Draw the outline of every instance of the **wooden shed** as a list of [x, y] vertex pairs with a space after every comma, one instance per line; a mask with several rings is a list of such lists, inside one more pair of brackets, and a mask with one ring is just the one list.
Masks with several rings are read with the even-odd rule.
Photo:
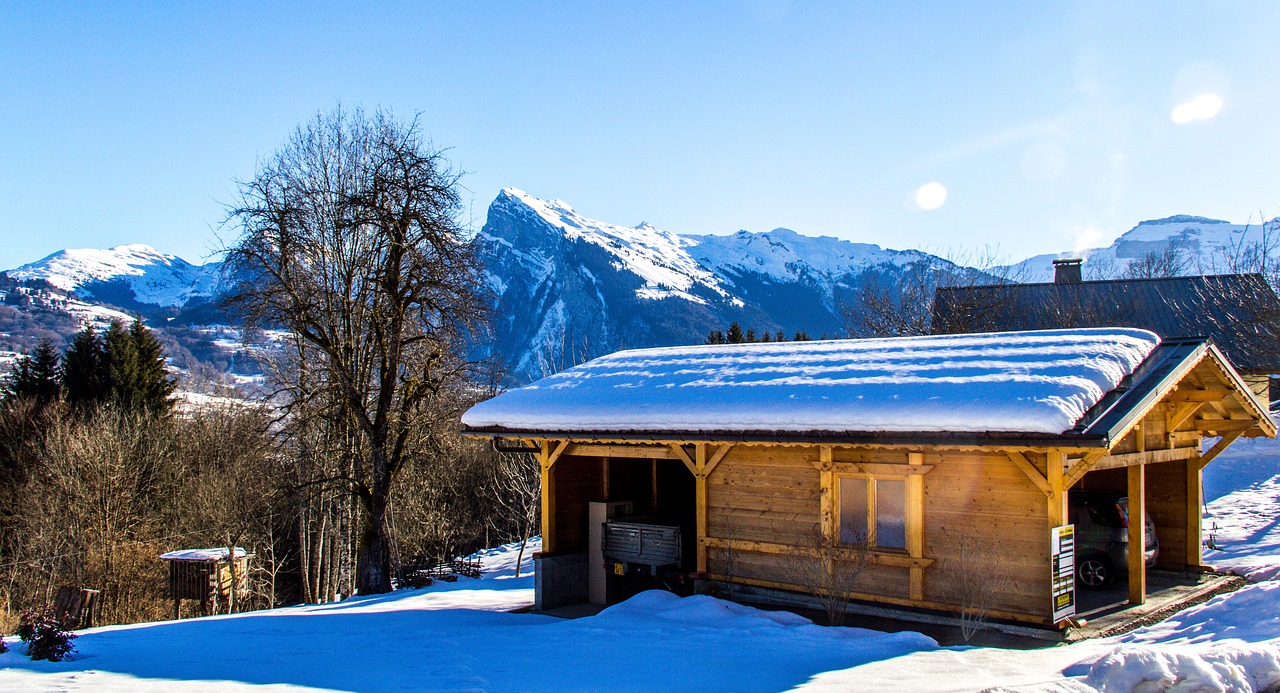
[[[619, 579], [625, 561], [601, 556], [611, 523], [678, 527], [683, 544], [677, 556], [648, 561], [648, 570], [674, 572], [711, 585], [730, 581], [783, 595], [802, 591], [787, 559], [814, 532], [838, 537], [862, 529], [872, 534], [871, 564], [851, 594], [857, 600], [933, 610], [957, 610], [958, 555], [976, 545], [1012, 578], [992, 604], [994, 617], [1046, 625], [1064, 622], [1055, 605], [1053, 535], [1069, 522], [1069, 491], [1074, 488], [1111, 488], [1128, 495], [1131, 515], [1151, 514], [1160, 543], [1161, 566], [1201, 570], [1201, 469], [1239, 436], [1275, 436], [1275, 425], [1220, 351], [1207, 339], [1164, 340], [1145, 330], [1106, 328], [839, 341], [705, 346], [624, 351], [600, 358], [476, 405], [462, 418], [466, 434], [493, 438], [501, 450], [535, 450], [542, 465], [543, 552], [536, 558], [536, 601], [539, 609], [628, 596], [597, 584]], [[1129, 597], [1136, 603], [1146, 599], [1143, 552], [1130, 551]], [[1143, 522], [1129, 523], [1129, 546], [1145, 546]]]
[[174, 602], [174, 620], [181, 618], [181, 600], [195, 600], [200, 602], [202, 614], [218, 613], [221, 605], [230, 604], [233, 593], [237, 599], [248, 597], [248, 561], [252, 556], [241, 547], [234, 547], [234, 560], [226, 547], [220, 548], [190, 549], [168, 552], [159, 557], [169, 565], [169, 593]]

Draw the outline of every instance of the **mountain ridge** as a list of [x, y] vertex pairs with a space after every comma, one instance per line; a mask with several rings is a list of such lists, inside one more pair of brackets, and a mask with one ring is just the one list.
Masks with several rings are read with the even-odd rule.
[[[734, 321], [761, 331], [836, 335], [844, 330], [842, 310], [869, 281], [893, 283], [920, 266], [935, 272], [960, 272], [968, 269], [919, 249], [898, 250], [826, 236], [811, 236], [782, 227], [763, 232], [738, 231], [730, 234], [676, 234], [643, 222], [629, 227], [586, 217], [561, 199], [544, 200], [516, 188], [503, 188], [489, 206], [484, 226], [476, 233], [488, 288], [496, 298], [492, 340], [475, 346], [475, 357], [494, 357], [505, 363], [510, 377], [524, 381], [561, 365], [622, 348], [696, 343]], [[228, 322], [216, 304], [221, 290], [221, 262], [197, 265], [139, 243], [104, 249], [66, 249], [7, 272], [11, 280], [44, 280], [83, 299], [181, 325], [208, 326]], [[1197, 268], [1217, 264], [1229, 250], [1262, 237], [1262, 228], [1185, 214], [1140, 222], [1106, 247], [1034, 256], [1005, 268], [1018, 281], [1051, 281], [1053, 258], [1084, 256], [1087, 272], [1101, 270], [1117, 275], [1142, 258], [1174, 248], [1194, 260]]]

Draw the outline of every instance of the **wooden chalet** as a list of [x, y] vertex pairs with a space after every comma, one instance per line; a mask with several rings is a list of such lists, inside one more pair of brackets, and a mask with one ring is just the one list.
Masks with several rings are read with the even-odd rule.
[[[600, 555], [612, 539], [599, 533], [657, 526], [679, 527], [683, 543], [667, 571], [709, 585], [731, 581], [776, 598], [803, 592], [792, 569], [796, 549], [818, 530], [832, 537], [869, 529], [872, 561], [851, 594], [855, 600], [955, 612], [960, 552], [976, 545], [1010, 575], [1009, 587], [994, 598], [992, 617], [1044, 625], [1054, 625], [1051, 532], [1069, 522], [1068, 491], [1078, 487], [1127, 493], [1131, 515], [1151, 514], [1160, 543], [1159, 564], [1174, 569], [1201, 570], [1201, 470], [1239, 436], [1275, 436], [1276, 428], [1249, 388], [1210, 339], [1161, 339], [1147, 331], [1115, 328], [816, 342], [722, 345], [617, 352], [480, 403], [462, 418], [467, 435], [492, 438], [500, 451], [533, 451], [541, 462], [543, 551], [536, 559], [537, 608], [626, 598], [624, 560]], [[1129, 597], [1136, 603], [1146, 598], [1142, 551], [1130, 551]], [[1131, 522], [1129, 546], [1145, 546], [1143, 522]], [[656, 547], [658, 537], [631, 535]]]

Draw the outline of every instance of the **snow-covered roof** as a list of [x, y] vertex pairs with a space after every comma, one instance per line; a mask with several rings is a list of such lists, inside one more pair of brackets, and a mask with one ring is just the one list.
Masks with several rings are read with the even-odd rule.
[[993, 432], [1059, 435], [1072, 429], [1086, 412], [1146, 358], [1161, 341], [1154, 333], [1139, 329], [1104, 328], [895, 338], [679, 347], [621, 351], [589, 362], [475, 405], [461, 419], [470, 431], [502, 433], [760, 433]]
[[[173, 551], [161, 555], [159, 559], [173, 561], [196, 561], [201, 562], [226, 560], [229, 554], [227, 547], [216, 548], [190, 549]], [[241, 558], [247, 555], [245, 549], [237, 546], [234, 551], [237, 558]]]

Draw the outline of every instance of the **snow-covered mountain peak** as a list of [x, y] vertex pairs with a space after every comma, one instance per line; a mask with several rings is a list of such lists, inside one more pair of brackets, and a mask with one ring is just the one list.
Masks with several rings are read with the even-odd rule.
[[582, 216], [562, 200], [543, 200], [516, 188], [505, 188], [494, 205], [523, 207], [568, 239], [583, 241], [597, 246], [616, 258], [615, 267], [632, 272], [645, 280], [645, 285], [636, 292], [641, 298], [656, 299], [674, 296], [700, 303], [704, 301], [693, 293], [697, 287], [703, 287], [723, 297], [729, 296], [713, 273], [699, 264], [686, 250], [688, 242], [677, 234], [659, 229], [647, 223], [632, 227], [613, 224]]
[[11, 277], [18, 280], [43, 279], [59, 289], [89, 294], [95, 294], [95, 284], [123, 282], [133, 292], [135, 300], [141, 303], [165, 306], [181, 306], [192, 298], [211, 295], [221, 272], [219, 264], [194, 265], [174, 255], [162, 253], [146, 244], [127, 244], [104, 249], [66, 249], [8, 272]]

